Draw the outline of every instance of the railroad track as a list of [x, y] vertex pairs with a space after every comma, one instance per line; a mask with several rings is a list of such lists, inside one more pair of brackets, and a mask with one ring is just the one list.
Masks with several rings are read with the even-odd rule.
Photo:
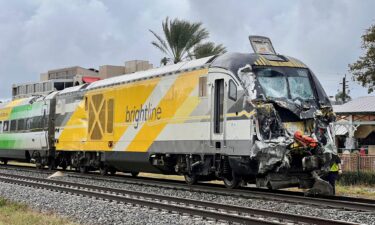
[[[276, 190], [271, 190], [245, 187], [240, 189], [231, 190], [219, 185], [203, 183], [201, 184], [191, 186], [187, 185], [182, 181], [168, 180], [149, 178], [132, 178], [134, 177], [120, 175], [104, 177], [97, 174], [81, 174], [67, 171], [67, 176], [101, 181], [106, 181], [138, 185], [147, 185], [152, 187], [165, 188], [177, 190], [193, 191], [211, 194], [217, 194], [236, 197], [268, 200], [275, 201], [292, 203], [310, 205], [317, 207], [333, 208], [361, 212], [375, 212], [375, 200], [340, 196], [323, 196], [307, 197], [301, 192], [284, 191]], [[24, 167], [18, 167], [11, 166], [10, 169], [30, 171], [31, 170]], [[43, 171], [42, 169], [41, 173], [51, 174], [51, 171]]]
[[17, 175], [13, 175], [0, 173], [0, 181], [13, 184], [61, 192], [107, 200], [143, 206], [153, 209], [165, 210], [182, 214], [188, 214], [194, 216], [199, 216], [203, 218], [209, 218], [220, 221], [227, 221], [242, 224], [298, 224], [302, 223], [306, 224], [333, 225], [356, 224], [347, 222], [305, 216], [271, 211], [216, 203], [211, 202], [153, 194], [141, 192], [109, 188], [76, 183]]

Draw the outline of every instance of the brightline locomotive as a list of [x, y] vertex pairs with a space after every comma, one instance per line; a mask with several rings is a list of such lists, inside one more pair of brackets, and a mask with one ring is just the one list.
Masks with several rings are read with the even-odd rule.
[[184, 175], [187, 183], [192, 184], [198, 181], [221, 179], [229, 189], [245, 183], [254, 183], [259, 187], [266, 187], [274, 189], [295, 186], [307, 188], [319, 193], [332, 194], [332, 187], [320, 178], [328, 169], [331, 156], [335, 151], [329, 124], [335, 118], [329, 100], [315, 75], [305, 64], [291, 57], [276, 54], [268, 37], [251, 36], [250, 40], [255, 52], [251, 54], [229, 53], [185, 62], [99, 81], [51, 93], [47, 96], [39, 96], [16, 100], [0, 105], [0, 160], [6, 163], [10, 159], [30, 161], [41, 167], [71, 167], [84, 172], [100, 169], [102, 174], [113, 173], [117, 171], [129, 172], [134, 175], [143, 172]]

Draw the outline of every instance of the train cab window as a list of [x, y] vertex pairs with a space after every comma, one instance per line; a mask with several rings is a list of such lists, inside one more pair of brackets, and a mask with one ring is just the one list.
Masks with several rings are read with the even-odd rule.
[[200, 77], [199, 80], [199, 97], [203, 97], [207, 96], [207, 77]]
[[17, 130], [17, 120], [11, 120], [10, 123], [10, 131], [13, 132]]
[[0, 122], [0, 133], [2, 133], [3, 129], [3, 125], [2, 127], [3, 122], [1, 120]]
[[238, 100], [237, 99], [237, 87], [235, 83], [234, 84], [233, 80], [230, 80], [229, 83], [229, 90], [228, 95], [229, 99], [230, 99], [234, 101]]
[[4, 121], [3, 124], [3, 132], [8, 132], [9, 130], [9, 121]]

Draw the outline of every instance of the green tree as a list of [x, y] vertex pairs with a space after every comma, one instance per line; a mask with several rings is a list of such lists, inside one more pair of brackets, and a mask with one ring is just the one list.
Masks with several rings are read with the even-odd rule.
[[151, 33], [156, 37], [156, 41], [151, 42], [153, 45], [164, 53], [168, 55], [170, 59], [172, 59], [174, 63], [180, 62], [189, 56], [192, 49], [198, 44], [205, 39], [209, 37], [208, 31], [204, 28], [202, 28], [202, 23], [191, 23], [187, 21], [177, 19], [171, 20], [167, 17], [163, 23], [162, 21], [162, 27], [164, 35], [164, 39], [154, 31], [150, 30]]
[[368, 93], [374, 92], [375, 88], [375, 25], [372, 25], [369, 29], [368, 28], [363, 36], [362, 34], [362, 47], [365, 51], [365, 55], [360, 57], [355, 63], [349, 65], [349, 68], [353, 75], [354, 79], [360, 83], [364, 87], [368, 88]]
[[338, 101], [343, 101], [343, 97], [345, 100], [344, 102], [347, 102], [351, 100], [352, 99], [351, 96], [350, 96], [346, 93], [344, 97], [344, 93], [342, 91], [338, 92], [335, 96], [335, 100]]
[[226, 48], [221, 44], [214, 46], [216, 45], [212, 42], [206, 42], [208, 43], [198, 44], [196, 45], [194, 49], [193, 54], [191, 57], [191, 58], [193, 57], [197, 59], [213, 55], [221, 54], [226, 53]]

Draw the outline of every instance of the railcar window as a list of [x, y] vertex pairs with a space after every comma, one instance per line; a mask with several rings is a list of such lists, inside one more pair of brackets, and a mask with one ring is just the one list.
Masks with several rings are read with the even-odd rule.
[[199, 80], [199, 97], [203, 97], [207, 96], [207, 78], [206, 76], [204, 77], [200, 77]]
[[19, 121], [18, 119], [17, 127], [17, 131], [24, 131], [25, 129], [25, 120], [24, 119], [20, 119]]
[[17, 130], [17, 120], [11, 120], [10, 125], [10, 131], [13, 132]]
[[41, 123], [42, 119], [42, 117], [40, 116], [38, 117], [34, 117], [31, 122], [31, 129], [35, 131], [40, 130], [42, 127]]
[[26, 130], [31, 130], [32, 128], [33, 118], [28, 118], [27, 117], [26, 122], [25, 126], [26, 124]]
[[3, 124], [3, 132], [8, 132], [9, 130], [9, 121], [4, 121]]
[[235, 83], [234, 84], [233, 80], [230, 80], [229, 83], [229, 92], [228, 94], [230, 99], [232, 99], [234, 101], [238, 100], [237, 99], [237, 87]]
[[3, 129], [3, 123], [4, 122], [0, 121], [0, 133], [2, 133]]

